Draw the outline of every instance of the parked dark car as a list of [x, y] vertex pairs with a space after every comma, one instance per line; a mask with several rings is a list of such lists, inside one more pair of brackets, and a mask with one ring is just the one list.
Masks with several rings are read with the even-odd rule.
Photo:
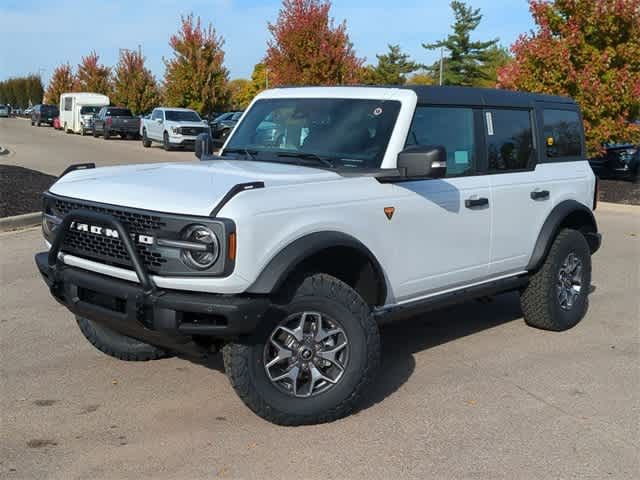
[[214, 143], [221, 144], [224, 142], [235, 126], [238, 122], [243, 113], [242, 111], [237, 111], [233, 112], [228, 112], [220, 115], [210, 122], [211, 132]]
[[54, 119], [59, 116], [59, 110], [57, 106], [53, 105], [45, 105], [39, 104], [34, 106], [31, 112], [31, 125], [34, 126], [34, 125], [41, 126], [41, 124], [45, 123], [51, 126], [53, 126]]
[[140, 118], [133, 115], [129, 109], [120, 107], [102, 107], [98, 113], [94, 116], [92, 129], [94, 138], [101, 135], [107, 140], [114, 135], [118, 135], [123, 138], [139, 139]]
[[607, 145], [605, 153], [598, 157], [590, 159], [589, 162], [595, 174], [599, 177], [605, 179], [620, 179], [637, 181], [640, 173], [640, 145], [626, 144], [618, 144], [614, 145]]

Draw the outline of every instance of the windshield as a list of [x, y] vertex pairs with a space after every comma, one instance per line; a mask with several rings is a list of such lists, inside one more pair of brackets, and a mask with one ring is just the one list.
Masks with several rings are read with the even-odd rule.
[[48, 105], [42, 105], [40, 110], [42, 114], [45, 114], [58, 115], [58, 109], [56, 106]]
[[225, 149], [239, 152], [246, 150], [252, 154], [251, 159], [272, 161], [273, 158], [305, 158], [314, 157], [329, 160], [334, 167], [374, 169], [380, 166], [400, 108], [400, 102], [372, 99], [288, 98], [259, 100], [255, 103], [237, 128]]
[[131, 111], [129, 109], [121, 108], [109, 108], [106, 113], [107, 116], [118, 117], [131, 117], [132, 115]]
[[192, 111], [167, 110], [165, 110], [165, 116], [166, 120], [170, 121], [183, 122], [201, 122], [201, 119], [198, 114]]
[[98, 106], [82, 106], [80, 110], [80, 114], [83, 115], [93, 114], [97, 113], [100, 109], [102, 107]]

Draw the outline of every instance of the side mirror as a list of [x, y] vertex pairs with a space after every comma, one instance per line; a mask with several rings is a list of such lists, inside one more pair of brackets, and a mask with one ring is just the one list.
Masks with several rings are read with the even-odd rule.
[[397, 163], [397, 167], [403, 176], [411, 178], [441, 178], [445, 176], [447, 165], [447, 155], [444, 146], [431, 146], [415, 146], [409, 147], [398, 154]]
[[212, 139], [209, 133], [201, 133], [196, 137], [195, 144], [195, 156], [201, 160], [206, 157], [212, 154], [213, 150], [213, 146]]

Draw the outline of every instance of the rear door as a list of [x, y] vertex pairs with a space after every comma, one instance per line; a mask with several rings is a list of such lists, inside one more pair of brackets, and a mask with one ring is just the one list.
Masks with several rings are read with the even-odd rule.
[[486, 108], [483, 115], [485, 126], [484, 130], [487, 153], [487, 170], [492, 192], [493, 207], [491, 211], [492, 234], [491, 257], [489, 271], [492, 276], [520, 272], [526, 267], [542, 224], [547, 217], [552, 205], [551, 199], [552, 189], [549, 176], [537, 165], [539, 152], [536, 131], [536, 117], [533, 109], [497, 108]]
[[490, 231], [491, 209], [489, 180], [487, 176], [479, 174], [478, 168], [481, 163], [481, 110], [468, 107], [446, 106], [425, 106], [417, 107], [407, 140], [407, 146], [418, 145], [443, 145], [447, 153], [447, 174], [445, 178], [409, 181], [397, 183], [396, 188], [409, 195], [403, 199], [393, 220], [400, 230], [411, 234], [394, 240], [398, 264], [403, 266], [403, 280], [396, 290], [398, 300], [420, 297], [446, 289], [483, 280], [487, 277], [490, 251]]

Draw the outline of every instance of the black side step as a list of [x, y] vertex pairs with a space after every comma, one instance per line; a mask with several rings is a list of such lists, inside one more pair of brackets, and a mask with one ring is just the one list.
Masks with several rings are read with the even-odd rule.
[[523, 274], [518, 276], [487, 282], [482, 284], [432, 296], [428, 298], [417, 300], [404, 304], [399, 304], [376, 308], [373, 312], [374, 318], [386, 321], [413, 316], [429, 311], [460, 303], [465, 301], [497, 294], [522, 288], [528, 283], [529, 279], [527, 274]]

